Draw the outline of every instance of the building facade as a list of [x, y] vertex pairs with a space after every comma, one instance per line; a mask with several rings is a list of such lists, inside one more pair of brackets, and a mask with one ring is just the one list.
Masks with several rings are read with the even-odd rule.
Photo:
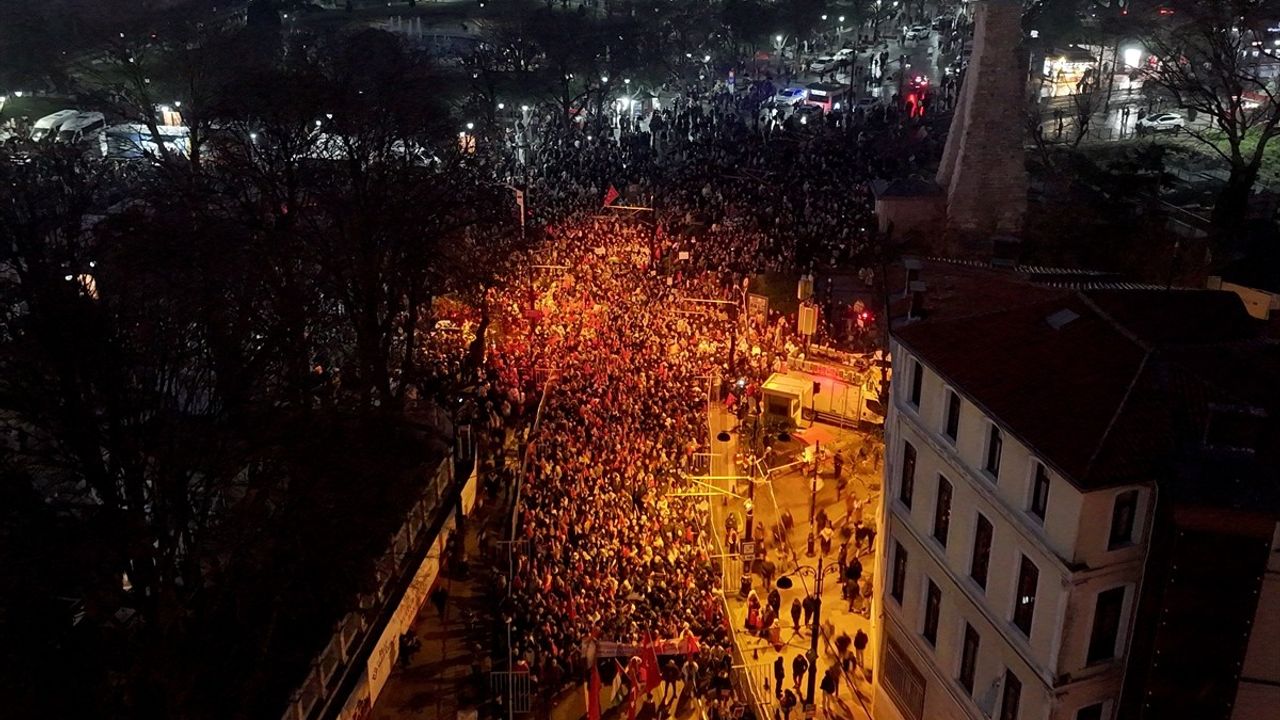
[[[1125, 308], [1126, 298], [1065, 294], [1060, 298], [970, 318], [919, 322], [896, 329], [892, 337], [893, 381], [885, 427], [886, 462], [876, 571], [878, 638], [874, 707], [876, 720], [948, 720], [996, 718], [1003, 720], [1103, 720], [1140, 714], [1122, 712], [1122, 688], [1142, 685], [1128, 671], [1155, 522], [1161, 475], [1142, 459], [1163, 454], [1146, 448], [1147, 385], [1164, 376], [1159, 348], [1168, 327], [1146, 327], [1145, 309], [1125, 324], [1109, 308]], [[1218, 310], [1231, 317], [1209, 335], [1231, 326], [1248, 333], [1238, 301], [1224, 293], [1188, 293], [1176, 302], [1208, 302], [1202, 325], [1212, 328]], [[1160, 318], [1159, 298], [1136, 292], [1137, 304], [1152, 302], [1149, 317]], [[1264, 515], [1257, 527], [1275, 527], [1274, 515]]]

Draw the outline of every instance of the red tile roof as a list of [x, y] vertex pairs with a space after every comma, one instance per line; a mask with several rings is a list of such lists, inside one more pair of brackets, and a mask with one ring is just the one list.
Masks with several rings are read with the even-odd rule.
[[[1187, 290], [1082, 291], [978, 313], [955, 312], [896, 328], [894, 334], [905, 347], [1071, 481], [1086, 489], [1117, 483], [1150, 480], [1157, 463], [1170, 452], [1171, 402], [1189, 402], [1192, 395], [1208, 393], [1198, 373], [1178, 365], [1173, 349], [1239, 341], [1252, 337], [1256, 330], [1238, 297], [1231, 293]], [[1172, 383], [1184, 391], [1170, 395]]]

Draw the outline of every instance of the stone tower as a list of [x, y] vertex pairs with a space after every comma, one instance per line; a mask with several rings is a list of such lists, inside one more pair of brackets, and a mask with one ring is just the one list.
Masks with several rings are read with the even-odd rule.
[[1023, 148], [1026, 75], [1026, 56], [1022, 49], [1021, 4], [1015, 0], [983, 0], [976, 4], [974, 47], [949, 132], [942, 160], [936, 179], [947, 195], [947, 229], [970, 233], [1019, 233], [1027, 203], [1027, 180]]

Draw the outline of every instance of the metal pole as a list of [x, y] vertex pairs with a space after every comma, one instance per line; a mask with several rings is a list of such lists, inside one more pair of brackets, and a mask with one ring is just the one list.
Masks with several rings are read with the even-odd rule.
[[815, 554], [815, 532], [816, 496], [818, 480], [818, 471], [820, 459], [820, 443], [815, 443], [814, 464], [814, 469], [811, 484], [811, 497], [809, 517], [809, 528], [807, 540], [807, 555], [811, 557]]
[[811, 717], [811, 710], [815, 704], [815, 690], [818, 667], [818, 641], [820, 633], [820, 621], [821, 601], [823, 582], [823, 558], [820, 557], [816, 573], [813, 622], [811, 634], [811, 644], [808, 655], [810, 665], [807, 691], [806, 708], [806, 716]]
[[752, 455], [748, 470], [748, 478], [749, 486], [745, 517], [746, 526], [743, 540], [742, 559], [743, 565], [739, 593], [743, 599], [747, 598], [751, 590], [752, 580], [752, 568], [754, 557], [753, 533], [754, 517], [754, 455]]

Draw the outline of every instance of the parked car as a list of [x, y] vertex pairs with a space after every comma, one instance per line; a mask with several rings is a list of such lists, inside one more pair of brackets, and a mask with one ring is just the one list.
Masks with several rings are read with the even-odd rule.
[[821, 125], [824, 112], [821, 107], [814, 105], [804, 105], [797, 108], [791, 120], [798, 126], [811, 126], [815, 129]]
[[865, 96], [857, 99], [854, 104], [854, 108], [858, 110], [867, 111], [880, 105], [880, 98]]
[[805, 88], [799, 87], [792, 87], [779, 90], [772, 99], [772, 102], [779, 105], [797, 105], [803, 102], [807, 96], [807, 92]]
[[1165, 112], [1146, 116], [1136, 122], [1136, 128], [1139, 133], [1152, 132], [1175, 132], [1185, 127], [1186, 123], [1185, 118], [1177, 113]]
[[826, 73], [836, 69], [840, 66], [841, 62], [835, 56], [822, 56], [817, 58], [810, 63], [809, 70], [815, 73]]
[[833, 55], [838, 61], [847, 62], [853, 61], [856, 55], [856, 50], [852, 48], [842, 48]]
[[916, 41], [929, 39], [931, 31], [927, 25], [917, 25], [910, 28], [907, 34], [907, 39]]

